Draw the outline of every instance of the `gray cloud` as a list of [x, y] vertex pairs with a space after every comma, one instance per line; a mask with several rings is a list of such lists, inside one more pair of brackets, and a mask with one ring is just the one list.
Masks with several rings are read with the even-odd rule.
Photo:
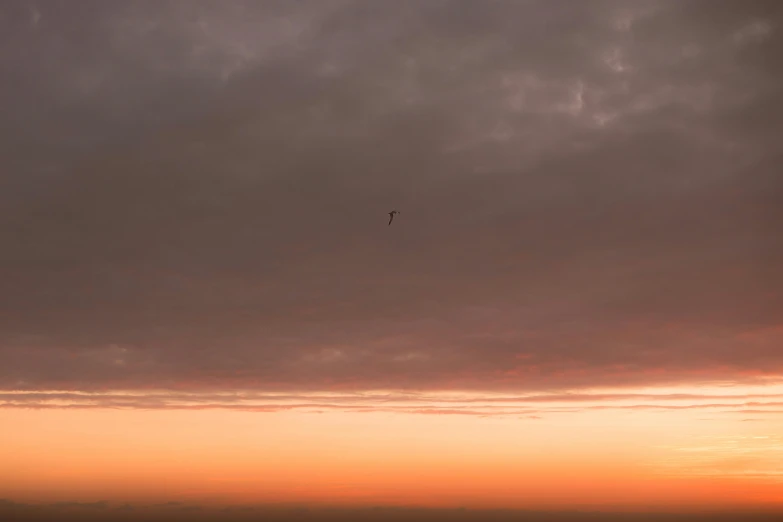
[[[273, 521], [351, 521], [444, 520], [465, 521], [492, 520], [503, 521], [592, 522], [600, 520], [636, 520], [650, 522], [669, 520], [700, 522], [705, 521], [729, 521], [738, 518], [755, 522], [772, 522], [780, 514], [773, 509], [762, 511], [737, 510], [694, 514], [695, 513], [597, 512], [593, 509], [582, 511], [548, 511], [505, 509], [428, 508], [408, 506], [373, 506], [352, 508], [299, 504], [233, 505], [224, 506], [200, 505], [174, 501], [160, 504], [134, 504], [67, 502], [40, 504], [16, 502], [0, 499], [0, 514], [13, 517], [18, 521], [115, 520], [122, 521], [145, 520], [153, 521], [168, 520], [213, 520], [246, 521], [262, 519]], [[98, 504], [102, 509], [95, 509]]]
[[[0, 192], [0, 236], [3, 242], [0, 303], [0, 389], [262, 389], [266, 390], [379, 389], [547, 389], [602, 385], [751, 380], [783, 374], [783, 283], [780, 274], [783, 186], [779, 172], [783, 75], [779, 57], [783, 8], [778, 2], [627, 1], [355, 2], [343, 1], [298, 2], [130, 2], [6, 2], [0, 10], [0, 86], [7, 104], [0, 126], [0, 147], [6, 164]], [[393, 227], [386, 227], [386, 211], [402, 210]]]

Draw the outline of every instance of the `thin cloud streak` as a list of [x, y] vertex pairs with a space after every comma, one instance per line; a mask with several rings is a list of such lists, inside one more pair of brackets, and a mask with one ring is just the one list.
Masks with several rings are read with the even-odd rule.
[[782, 400], [747, 400], [753, 398], [783, 398], [783, 394], [714, 395], [674, 394], [584, 394], [517, 397], [484, 397], [400, 394], [290, 395], [268, 395], [255, 393], [227, 394], [143, 393], [127, 394], [113, 393], [15, 392], [0, 394], [0, 408], [17, 409], [105, 409], [188, 410], [220, 410], [269, 413], [297, 410], [312, 413], [327, 411], [363, 413], [442, 414], [489, 416], [561, 414], [603, 410], [648, 411], [667, 411], [713, 409], [723, 409], [721, 413], [776, 413], [774, 408], [783, 406]]

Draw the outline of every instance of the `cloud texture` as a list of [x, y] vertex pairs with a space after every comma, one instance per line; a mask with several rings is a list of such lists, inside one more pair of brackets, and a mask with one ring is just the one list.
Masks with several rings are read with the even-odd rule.
[[[0, 144], [4, 165], [0, 188], [0, 388], [5, 390], [220, 389], [291, 390], [527, 390], [711, 381], [757, 381], [783, 375], [783, 242], [778, 226], [783, 221], [781, 3], [774, 1], [368, 1], [241, 2], [4, 2], [0, 10], [0, 75], [5, 106], [0, 125]], [[402, 212], [388, 228], [385, 214], [394, 207]]]

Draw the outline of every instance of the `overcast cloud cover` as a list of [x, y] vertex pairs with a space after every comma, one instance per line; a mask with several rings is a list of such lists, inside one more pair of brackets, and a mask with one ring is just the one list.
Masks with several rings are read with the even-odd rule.
[[[783, 2], [708, 0], [348, 1], [51, 1], [4, 1], [0, 6], [0, 155], [0, 389], [7, 390], [255, 389], [268, 391], [413, 389], [426, 390], [533, 390], [659, 383], [736, 382], [783, 375], [783, 37]], [[401, 210], [391, 227], [386, 212]]]

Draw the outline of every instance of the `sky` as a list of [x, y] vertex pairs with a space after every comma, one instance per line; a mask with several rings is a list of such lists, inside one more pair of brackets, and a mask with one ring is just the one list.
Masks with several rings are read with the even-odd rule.
[[7, 0], [0, 3], [0, 156], [0, 426], [0, 495], [11, 503], [69, 502], [259, 504], [616, 510], [783, 509], [783, 209], [783, 59], [783, 3], [773, 0], [491, 0], [105, 1]]

